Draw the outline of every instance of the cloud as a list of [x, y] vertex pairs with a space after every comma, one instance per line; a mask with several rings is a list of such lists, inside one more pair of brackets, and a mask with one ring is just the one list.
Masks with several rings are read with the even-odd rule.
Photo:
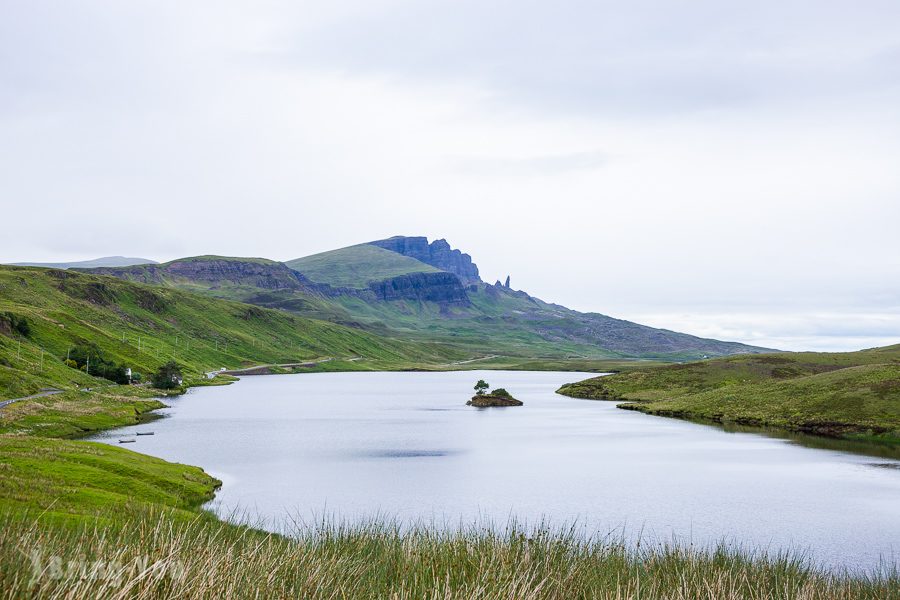
[[[796, 0], [747, 3], [565, 0], [559, 3], [391, 0], [300, 2], [276, 0], [179, 3], [35, 0], [8, 6], [0, 23], [0, 196], [6, 227], [0, 240], [0, 261], [84, 259], [99, 255], [134, 255], [161, 260], [206, 253], [291, 258], [402, 232], [446, 239], [473, 255], [488, 280], [512, 275], [515, 285], [547, 300], [589, 310], [745, 341], [776, 340], [860, 340], [893, 335], [895, 324], [867, 318], [896, 311], [900, 290], [900, 115], [900, 81], [896, 66], [900, 4], [885, 0], [854, 4]], [[744, 320], [740, 315], [798, 315], [798, 319]]]
[[605, 152], [597, 151], [589, 151], [552, 155], [521, 157], [474, 157], [458, 159], [458, 167], [462, 173], [495, 176], [509, 176], [513, 177], [526, 176], [556, 175], [574, 171], [591, 170], [603, 167], [610, 160]]
[[675, 4], [661, 0], [646, 0], [629, 3], [589, 0], [564, 0], [552, 3], [505, 1], [487, 3], [470, 0], [446, 0], [429, 2], [405, 1], [382, 3], [380, 10], [361, 10], [357, 16], [307, 30], [298, 36], [284, 31], [279, 50], [286, 62], [300, 65], [325, 64], [351, 72], [387, 74], [412, 80], [467, 79], [495, 92], [498, 106], [523, 105], [548, 111], [573, 110], [583, 113], [667, 114], [788, 101], [798, 101], [882, 89], [896, 82], [896, 72], [885, 58], [896, 46], [895, 28], [900, 12], [896, 3], [878, 2], [849, 7], [806, 0], [756, 3], [740, 6], [707, 0]]
[[900, 310], [885, 313], [857, 312], [835, 312], [801, 313], [784, 312], [676, 313], [636, 315], [636, 320], [642, 323], [671, 328], [701, 336], [722, 339], [738, 339], [760, 346], [793, 351], [811, 350], [824, 351], [845, 351], [889, 345], [900, 344]]

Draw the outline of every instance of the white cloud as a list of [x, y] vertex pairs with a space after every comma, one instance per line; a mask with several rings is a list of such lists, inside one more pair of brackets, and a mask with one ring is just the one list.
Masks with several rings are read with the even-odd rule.
[[[862, 344], [894, 335], [892, 323], [869, 318], [896, 310], [900, 289], [900, 170], [900, 80], [896, 72], [898, 11], [896, 3], [828, 4], [799, 0], [748, 5], [584, 2], [549, 4], [450, 2], [87, 2], [53, 3], [37, 0], [10, 7], [0, 27], [0, 176], [3, 217], [22, 226], [4, 229], [0, 260], [60, 260], [116, 253], [164, 259], [191, 254], [261, 255], [284, 259], [394, 234], [441, 236], [473, 255], [489, 281], [512, 273], [513, 284], [547, 300], [694, 333], [791, 348]], [[808, 327], [838, 319], [849, 325], [840, 331]]]

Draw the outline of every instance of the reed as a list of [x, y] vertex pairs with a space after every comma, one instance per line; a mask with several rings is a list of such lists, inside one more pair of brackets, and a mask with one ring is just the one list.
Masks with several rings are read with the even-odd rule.
[[589, 539], [574, 531], [540, 527], [529, 530], [512, 525], [504, 530], [470, 527], [450, 531], [432, 527], [401, 528], [385, 520], [353, 525], [328, 521], [292, 524], [290, 535], [275, 535], [250, 527], [229, 524], [202, 513], [191, 519], [176, 518], [164, 509], [131, 509], [118, 512], [114, 519], [93, 519], [52, 527], [33, 516], [10, 512], [0, 516], [0, 598], [317, 598], [616, 599], [784, 599], [811, 600], [900, 598], [898, 572], [886, 568], [866, 575], [834, 574], [813, 567], [800, 555], [769, 556], [726, 546], [703, 550], [675, 544], [636, 547], [606, 538]]

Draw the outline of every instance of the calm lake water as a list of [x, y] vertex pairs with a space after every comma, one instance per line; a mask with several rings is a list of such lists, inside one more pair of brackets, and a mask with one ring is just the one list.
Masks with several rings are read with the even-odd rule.
[[[545, 519], [556, 525], [576, 523], [588, 532], [656, 541], [678, 540], [701, 545], [724, 541], [773, 552], [788, 548], [805, 550], [817, 564], [871, 570], [881, 561], [900, 562], [900, 460], [806, 447], [787, 440], [751, 433], [730, 433], [714, 427], [616, 409], [613, 403], [572, 399], [553, 393], [561, 384], [590, 376], [576, 373], [486, 371], [438, 373], [333, 373], [248, 377], [231, 386], [194, 389], [180, 398], [168, 399], [163, 420], [106, 433], [93, 439], [113, 443], [138, 431], [155, 431], [124, 447], [174, 461], [201, 466], [225, 483], [210, 508], [226, 517], [240, 510], [265, 519], [274, 530], [289, 517], [314, 520], [326, 515], [349, 521], [381, 516], [409, 523], [423, 521], [449, 527], [472, 523], [505, 525], [511, 517], [533, 525]], [[464, 406], [478, 378], [507, 389], [526, 403], [524, 407], [480, 409]]]

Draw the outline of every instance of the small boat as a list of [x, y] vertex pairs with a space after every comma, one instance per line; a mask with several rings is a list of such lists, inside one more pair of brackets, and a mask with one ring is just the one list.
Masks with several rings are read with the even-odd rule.
[[119, 442], [120, 444], [129, 443], [133, 443], [137, 440], [133, 439], [120, 439]]
[[137, 432], [136, 435], [139, 436], [143, 436], [154, 435], [155, 432], [151, 432]]

